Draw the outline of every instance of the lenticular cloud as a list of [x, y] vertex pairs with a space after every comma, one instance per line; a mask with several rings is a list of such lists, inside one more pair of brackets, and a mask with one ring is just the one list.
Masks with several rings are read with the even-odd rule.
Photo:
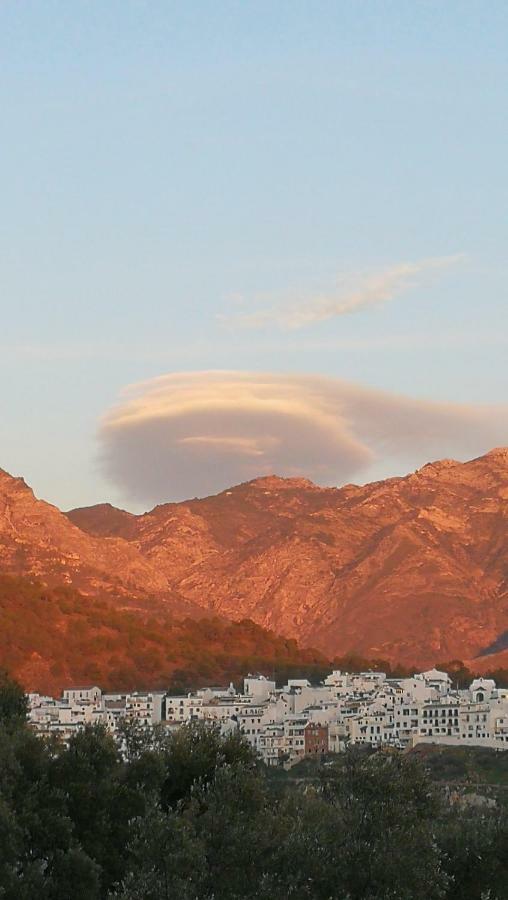
[[339, 484], [357, 477], [364, 481], [370, 473], [399, 474], [432, 458], [454, 455], [462, 458], [484, 452], [495, 444], [508, 442], [507, 409], [423, 402], [326, 377], [218, 371], [168, 374], [126, 389], [120, 404], [105, 415], [99, 430], [104, 471], [125, 495], [136, 501], [152, 503], [206, 495], [261, 475], [305, 476], [322, 485]]

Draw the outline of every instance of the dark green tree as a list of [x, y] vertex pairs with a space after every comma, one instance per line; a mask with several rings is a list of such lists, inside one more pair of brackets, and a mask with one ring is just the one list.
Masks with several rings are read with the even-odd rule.
[[25, 722], [27, 718], [28, 710], [28, 704], [26, 696], [23, 689], [17, 682], [10, 678], [5, 671], [0, 670], [0, 727], [15, 727]]
[[220, 886], [220, 895], [223, 900], [234, 900], [239, 897], [254, 900], [262, 896], [262, 884], [274, 867], [276, 849], [285, 836], [277, 805], [270, 794], [265, 775], [249, 767], [228, 764], [218, 768], [212, 781], [194, 792], [188, 815], [192, 815], [198, 841], [203, 849], [205, 867], [200, 883], [203, 896], [212, 898]]
[[68, 814], [65, 789], [57, 789], [51, 784], [50, 773], [55, 756], [56, 748], [37, 736], [24, 724], [10, 730], [0, 728], [0, 896], [8, 900], [30, 900], [34, 897], [61, 898], [66, 895], [61, 882], [68, 883], [78, 871], [83, 884], [82, 897], [86, 900], [96, 900], [99, 895], [98, 867], [77, 845], [72, 821]]
[[275, 863], [271, 870], [263, 872], [263, 900], [280, 900], [287, 896], [300, 900], [418, 900], [445, 897], [448, 880], [442, 866], [442, 855], [434, 836], [435, 820], [443, 813], [443, 805], [424, 771], [415, 760], [393, 753], [367, 753], [351, 749], [321, 771], [321, 783], [308, 784], [303, 791], [292, 787], [279, 806], [279, 826], [282, 837], [278, 844]]
[[390, 898], [413, 900], [429, 900], [445, 896], [447, 882], [434, 834], [435, 821], [442, 809], [440, 797], [433, 788], [425, 771], [416, 758], [393, 752], [379, 752], [368, 756], [351, 748], [334, 765], [325, 771], [322, 782], [323, 796], [336, 812], [336, 859], [343, 883], [351, 900], [384, 900]]
[[121, 900], [194, 900], [204, 896], [201, 889], [204, 876], [205, 859], [203, 849], [196, 835], [193, 817], [183, 813], [182, 808], [165, 810], [155, 803], [148, 807], [146, 816], [133, 822], [133, 833], [129, 851], [132, 863], [123, 881], [110, 896]]
[[455, 803], [447, 809], [436, 825], [436, 838], [443, 854], [444, 866], [449, 878], [447, 897], [451, 900], [481, 900], [485, 896], [495, 900], [501, 900], [508, 897], [508, 832], [506, 815], [502, 810], [479, 807], [468, 808]]
[[125, 766], [113, 738], [102, 726], [88, 726], [71, 738], [68, 746], [51, 762], [50, 781], [52, 788], [65, 794], [68, 814], [73, 826], [73, 834], [78, 845], [99, 867], [103, 891], [123, 879], [129, 860], [125, 850], [131, 836], [130, 823], [133, 818], [144, 815], [145, 803], [141, 790], [127, 782]]
[[225, 765], [255, 767], [257, 763], [256, 756], [239, 732], [235, 731], [225, 737], [221, 736], [220, 727], [201, 722], [184, 725], [173, 737], [164, 755], [166, 770], [166, 776], [161, 792], [161, 802], [164, 807], [174, 806], [181, 800], [188, 798], [194, 785], [210, 783], [218, 769]]

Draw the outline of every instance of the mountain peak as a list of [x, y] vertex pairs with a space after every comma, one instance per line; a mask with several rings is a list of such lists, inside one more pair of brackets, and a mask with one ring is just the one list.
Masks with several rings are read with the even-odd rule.
[[0, 490], [7, 492], [26, 492], [33, 496], [34, 496], [32, 488], [27, 484], [23, 477], [12, 475], [4, 469], [0, 468]]
[[76, 508], [66, 512], [67, 518], [82, 530], [96, 537], [129, 537], [132, 530], [132, 524], [138, 518], [134, 514], [113, 506], [109, 501], [92, 506]]
[[489, 460], [489, 459], [502, 461], [508, 463], [508, 447], [504, 446], [500, 446], [490, 450], [482, 456], [477, 458], [478, 460], [485, 459]]
[[433, 461], [432, 461], [425, 464], [415, 472], [419, 473], [426, 472], [424, 473], [438, 472], [445, 469], [456, 467], [462, 465], [457, 460], [449, 458], [445, 458]]
[[297, 489], [312, 490], [320, 490], [320, 488], [309, 479], [297, 476], [289, 477], [279, 476], [275, 475], [261, 476], [250, 481], [238, 486], [239, 487], [247, 486], [257, 488], [264, 490], [293, 490]]

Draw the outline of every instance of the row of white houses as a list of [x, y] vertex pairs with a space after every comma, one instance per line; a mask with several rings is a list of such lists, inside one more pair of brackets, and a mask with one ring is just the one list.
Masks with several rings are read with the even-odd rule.
[[284, 687], [277, 689], [275, 682], [261, 676], [246, 676], [241, 694], [233, 688], [209, 687], [179, 697], [162, 692], [104, 693], [96, 686], [71, 687], [59, 699], [33, 694], [29, 695], [31, 725], [42, 734], [59, 733], [65, 741], [87, 723], [101, 722], [114, 734], [121, 720], [134, 720], [142, 725], [157, 725], [173, 730], [190, 721], [201, 720], [218, 723], [224, 731], [238, 729], [268, 765], [291, 765], [306, 756], [343, 751], [348, 743], [407, 748], [422, 742], [458, 746], [483, 746], [508, 751], [508, 688], [498, 688], [493, 680], [478, 678], [465, 690], [454, 689], [448, 673], [433, 669], [407, 678], [391, 678], [380, 672], [353, 673], [334, 671], [319, 686], [312, 685], [305, 679], [291, 679]]

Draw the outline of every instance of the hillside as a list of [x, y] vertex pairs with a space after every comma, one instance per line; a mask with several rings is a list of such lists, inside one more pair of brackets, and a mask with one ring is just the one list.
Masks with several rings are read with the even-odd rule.
[[279, 637], [248, 620], [233, 623], [216, 618], [174, 620], [164, 605], [151, 610], [121, 606], [110, 597], [85, 598], [72, 588], [46, 588], [28, 581], [0, 576], [0, 667], [19, 680], [27, 690], [58, 694], [64, 687], [79, 683], [97, 683], [104, 689], [125, 690], [156, 688], [185, 690], [206, 684], [227, 684], [232, 680], [240, 680], [248, 670], [283, 676], [306, 671], [311, 675], [329, 671], [329, 663], [316, 651], [299, 649], [295, 641]]
[[[322, 489], [304, 479], [260, 478], [205, 499], [161, 505], [139, 517], [105, 504], [64, 513], [36, 498], [24, 482], [0, 472], [0, 570], [7, 574], [34, 577], [52, 586], [64, 582], [88, 595], [134, 598], [155, 608], [165, 602], [168, 614], [197, 616], [207, 613], [234, 620], [250, 618], [262, 626], [320, 650], [329, 657], [353, 653], [422, 667], [453, 658], [473, 660], [488, 647], [498, 657], [508, 625], [508, 449], [502, 447], [466, 464], [448, 460], [431, 463], [411, 475], [361, 486]], [[490, 664], [484, 655], [477, 662], [485, 670]]]

